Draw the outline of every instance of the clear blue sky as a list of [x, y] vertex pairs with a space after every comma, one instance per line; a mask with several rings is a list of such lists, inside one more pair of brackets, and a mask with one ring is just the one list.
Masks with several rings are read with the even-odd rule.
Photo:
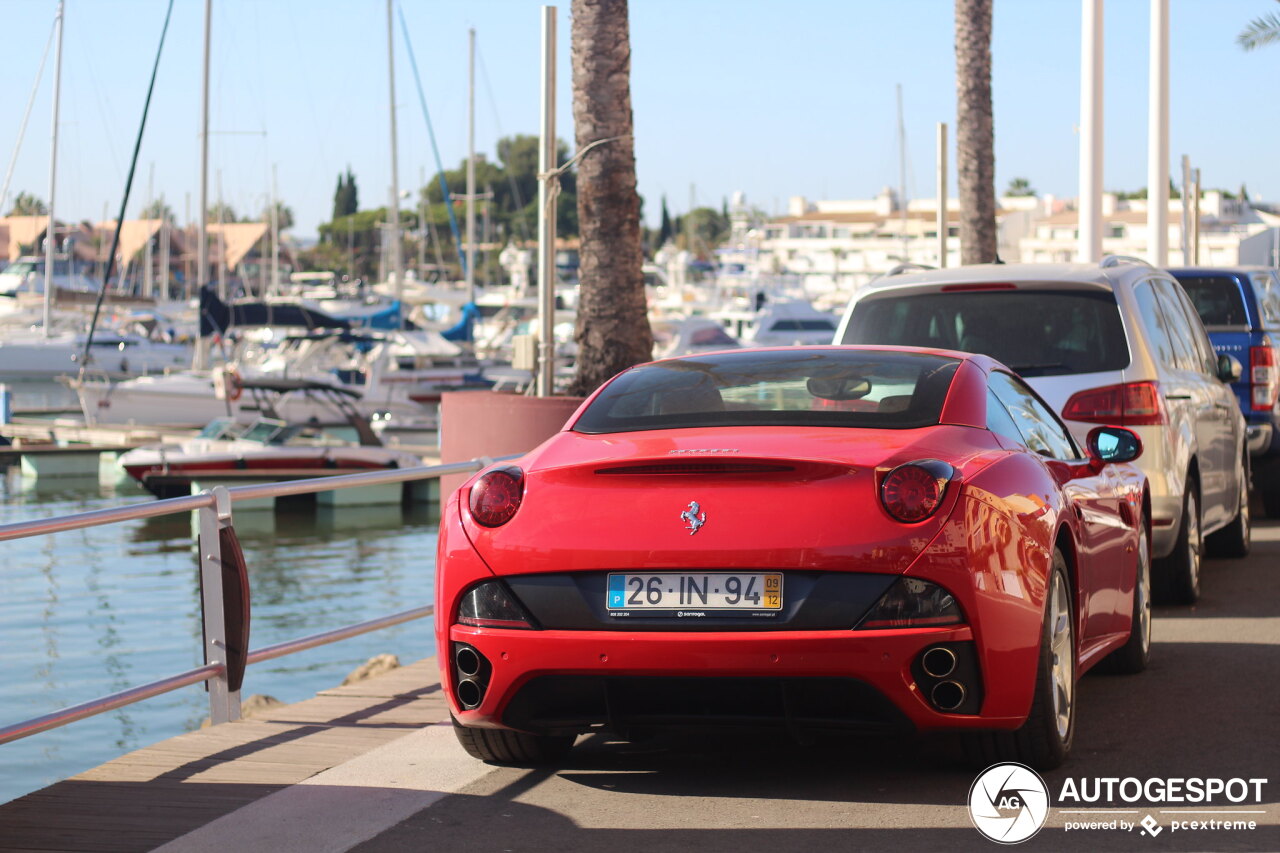
[[[716, 205], [738, 188], [769, 213], [785, 207], [787, 197], [862, 198], [898, 181], [895, 84], [903, 84], [912, 196], [933, 196], [935, 124], [954, 121], [953, 0], [631, 0], [632, 84], [639, 180], [647, 221], [655, 222], [664, 193], [673, 214], [688, 209], [692, 184], [698, 203]], [[262, 209], [273, 164], [278, 164], [280, 197], [294, 209], [301, 236], [329, 218], [337, 173], [351, 164], [364, 208], [384, 204], [390, 180], [385, 5], [381, 0], [214, 0], [211, 97], [211, 202], [220, 169], [223, 198], [239, 213]], [[1233, 39], [1250, 19], [1279, 10], [1270, 0], [1171, 0], [1171, 163], [1189, 153], [1208, 187], [1248, 187], [1253, 197], [1280, 201], [1280, 46], [1244, 54]], [[57, 206], [60, 219], [96, 219], [119, 204], [166, 0], [67, 0]], [[535, 0], [403, 0], [445, 168], [455, 168], [466, 153], [467, 28], [476, 27], [481, 66], [477, 73], [477, 150], [491, 154], [500, 135], [538, 132], [540, 3]], [[993, 51], [997, 189], [1023, 176], [1038, 190], [1069, 197], [1077, 194], [1080, 0], [995, 0]], [[198, 141], [203, 2], [177, 0], [130, 206], [131, 216], [143, 205], [153, 162], [156, 195], [163, 193], [182, 221], [198, 200]], [[1105, 15], [1105, 187], [1135, 190], [1146, 184], [1147, 0], [1108, 0]], [[0, 89], [0, 170], [7, 166], [55, 10], [56, 0], [0, 0], [5, 32], [4, 84]], [[414, 188], [435, 169], [398, 23], [395, 34], [401, 187]], [[52, 55], [23, 144], [11, 189], [47, 197]], [[559, 131], [571, 141], [568, 1], [560, 9]]]

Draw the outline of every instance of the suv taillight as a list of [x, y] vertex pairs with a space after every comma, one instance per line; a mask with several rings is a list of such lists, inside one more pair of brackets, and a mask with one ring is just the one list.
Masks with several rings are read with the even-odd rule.
[[1263, 345], [1250, 347], [1250, 367], [1251, 407], [1252, 411], [1269, 411], [1275, 406], [1280, 385], [1280, 370], [1277, 363], [1276, 351], [1269, 338], [1264, 338]]
[[1071, 397], [1064, 407], [1062, 414], [1065, 419], [1094, 423], [1129, 426], [1138, 425], [1157, 425], [1167, 423], [1167, 418], [1158, 383], [1146, 381], [1107, 386], [1078, 392]]

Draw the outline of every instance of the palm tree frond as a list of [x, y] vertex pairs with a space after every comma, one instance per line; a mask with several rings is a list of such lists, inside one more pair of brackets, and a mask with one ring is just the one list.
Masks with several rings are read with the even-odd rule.
[[1237, 44], [1243, 49], [1247, 51], [1280, 41], [1280, 14], [1273, 13], [1253, 20], [1248, 25], [1237, 37]]

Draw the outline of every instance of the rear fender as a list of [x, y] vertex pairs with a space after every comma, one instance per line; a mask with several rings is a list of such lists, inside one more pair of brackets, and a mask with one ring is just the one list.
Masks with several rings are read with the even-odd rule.
[[452, 699], [449, 629], [454, 620], [462, 593], [475, 583], [494, 577], [494, 573], [474, 549], [462, 525], [459, 507], [459, 496], [463, 490], [458, 490], [450, 498], [443, 509], [438, 535], [435, 579], [435, 629], [437, 654], [441, 684]]
[[[964, 487], [959, 504], [944, 527], [905, 574], [940, 583], [957, 597], [978, 644], [984, 693], [983, 716], [1018, 718], [1029, 714], [1038, 664], [1046, 592], [1060, 510], [1058, 495], [1044, 466], [1023, 455], [1012, 455], [975, 475]], [[1040, 489], [1018, 488], [1017, 483], [1041, 483]]]

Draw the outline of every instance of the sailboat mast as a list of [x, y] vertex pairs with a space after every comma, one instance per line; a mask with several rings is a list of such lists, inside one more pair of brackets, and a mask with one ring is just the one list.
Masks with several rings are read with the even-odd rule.
[[271, 242], [272, 260], [270, 290], [272, 294], [280, 292], [279, 247], [279, 206], [277, 182], [277, 164], [272, 163], [271, 217]]
[[44, 336], [49, 337], [52, 333], [52, 310], [54, 291], [54, 256], [56, 239], [55, 220], [55, 205], [61, 73], [64, 11], [64, 1], [59, 0], [55, 22], [56, 33], [55, 70], [53, 96], [51, 142], [48, 212], [45, 246], [45, 266], [43, 320]]
[[[197, 260], [196, 279], [198, 292], [208, 284], [208, 252], [207, 237], [208, 215], [208, 139], [211, 20], [212, 0], [205, 0], [203, 61], [200, 140], [201, 148], [199, 217], [199, 227], [197, 243]], [[219, 292], [219, 298], [226, 301], [226, 292]]]
[[390, 219], [389, 234], [390, 242], [390, 262], [392, 273], [395, 277], [394, 288], [395, 298], [399, 303], [403, 298], [404, 267], [400, 240], [397, 138], [392, 0], [387, 0], [387, 43], [389, 76], [391, 168]]
[[475, 302], [475, 213], [474, 204], [476, 195], [475, 178], [475, 118], [474, 114], [475, 86], [474, 74], [475, 66], [475, 28], [470, 28], [469, 33], [468, 100], [468, 140], [466, 218], [466, 283], [469, 302]]

